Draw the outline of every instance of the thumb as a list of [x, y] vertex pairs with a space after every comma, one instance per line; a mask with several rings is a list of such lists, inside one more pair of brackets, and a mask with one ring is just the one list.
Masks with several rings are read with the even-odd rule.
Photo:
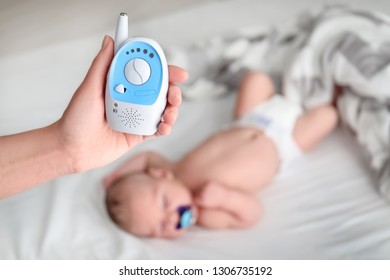
[[105, 88], [106, 78], [110, 65], [114, 55], [114, 43], [112, 38], [106, 35], [103, 40], [101, 49], [93, 61], [91, 66], [89, 70], [83, 83], [85, 86], [94, 88], [99, 89]]

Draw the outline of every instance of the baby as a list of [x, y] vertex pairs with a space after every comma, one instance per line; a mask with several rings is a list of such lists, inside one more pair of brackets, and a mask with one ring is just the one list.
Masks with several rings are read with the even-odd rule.
[[228, 127], [212, 136], [177, 162], [170, 162], [158, 154], [150, 152], [140, 154], [131, 159], [116, 171], [103, 180], [107, 190], [106, 204], [110, 216], [117, 225], [130, 233], [140, 236], [170, 238], [177, 237], [184, 233], [192, 223], [202, 226], [215, 229], [248, 227], [257, 222], [261, 215], [261, 205], [254, 194], [270, 181], [280, 169], [302, 152], [309, 150], [332, 130], [337, 122], [337, 112], [332, 106], [328, 105], [303, 112], [301, 107], [274, 93], [273, 83], [267, 75], [257, 72], [250, 72], [244, 78], [240, 87], [234, 113], [235, 121]]

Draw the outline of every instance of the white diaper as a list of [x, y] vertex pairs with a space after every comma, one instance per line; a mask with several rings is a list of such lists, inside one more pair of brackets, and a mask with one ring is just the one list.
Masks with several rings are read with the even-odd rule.
[[298, 117], [302, 114], [303, 111], [300, 105], [292, 102], [288, 100], [284, 97], [279, 95], [274, 95], [273, 97], [257, 106], [252, 110], [246, 114], [240, 119], [234, 122], [232, 126], [251, 126], [259, 129], [267, 136], [272, 139], [278, 151], [282, 168], [303, 152], [300, 149], [293, 138], [293, 130]]

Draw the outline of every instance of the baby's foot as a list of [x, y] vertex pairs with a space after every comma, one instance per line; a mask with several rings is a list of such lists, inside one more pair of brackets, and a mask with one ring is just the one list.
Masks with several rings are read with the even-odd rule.
[[217, 208], [224, 204], [227, 194], [227, 189], [222, 186], [218, 184], [213, 183], [209, 183], [204, 187], [196, 197], [195, 201], [196, 201], [199, 206], [211, 208]]

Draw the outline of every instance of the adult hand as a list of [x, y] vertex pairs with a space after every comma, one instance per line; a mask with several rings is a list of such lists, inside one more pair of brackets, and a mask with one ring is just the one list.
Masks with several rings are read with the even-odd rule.
[[109, 67], [114, 55], [114, 43], [111, 37], [106, 36], [104, 40], [100, 51], [94, 60], [84, 80], [74, 95], [69, 105], [60, 120], [53, 125], [56, 134], [61, 145], [72, 163], [73, 172], [80, 172], [109, 163], [122, 155], [141, 142], [152, 137], [169, 134], [178, 116], [178, 107], [182, 100], [180, 88], [175, 84], [183, 82], [188, 78], [188, 73], [179, 67], [173, 66], [169, 66], [169, 86], [167, 98], [168, 100], [167, 106], [163, 114], [163, 121], [159, 124], [158, 129], [155, 135], [146, 137], [137, 135], [126, 134], [114, 131], [110, 128], [105, 118], [105, 100], [104, 102], [106, 78]]
[[[47, 127], [25, 132], [19, 134], [0, 137], [0, 198], [21, 192], [35, 185], [66, 174], [81, 172], [96, 167], [106, 164], [114, 160], [145, 139], [145, 137], [121, 133], [111, 130], [105, 118], [105, 104], [104, 100], [106, 79], [107, 73], [114, 54], [113, 40], [106, 35], [101, 49], [94, 61], [85, 79], [74, 95], [69, 105], [60, 120]], [[188, 76], [187, 72], [177, 67], [169, 66], [169, 75], [168, 104], [163, 114], [163, 121], [159, 124], [156, 136], [168, 134], [176, 120], [178, 113], [178, 107], [181, 102], [181, 91], [175, 84], [186, 80]]]

